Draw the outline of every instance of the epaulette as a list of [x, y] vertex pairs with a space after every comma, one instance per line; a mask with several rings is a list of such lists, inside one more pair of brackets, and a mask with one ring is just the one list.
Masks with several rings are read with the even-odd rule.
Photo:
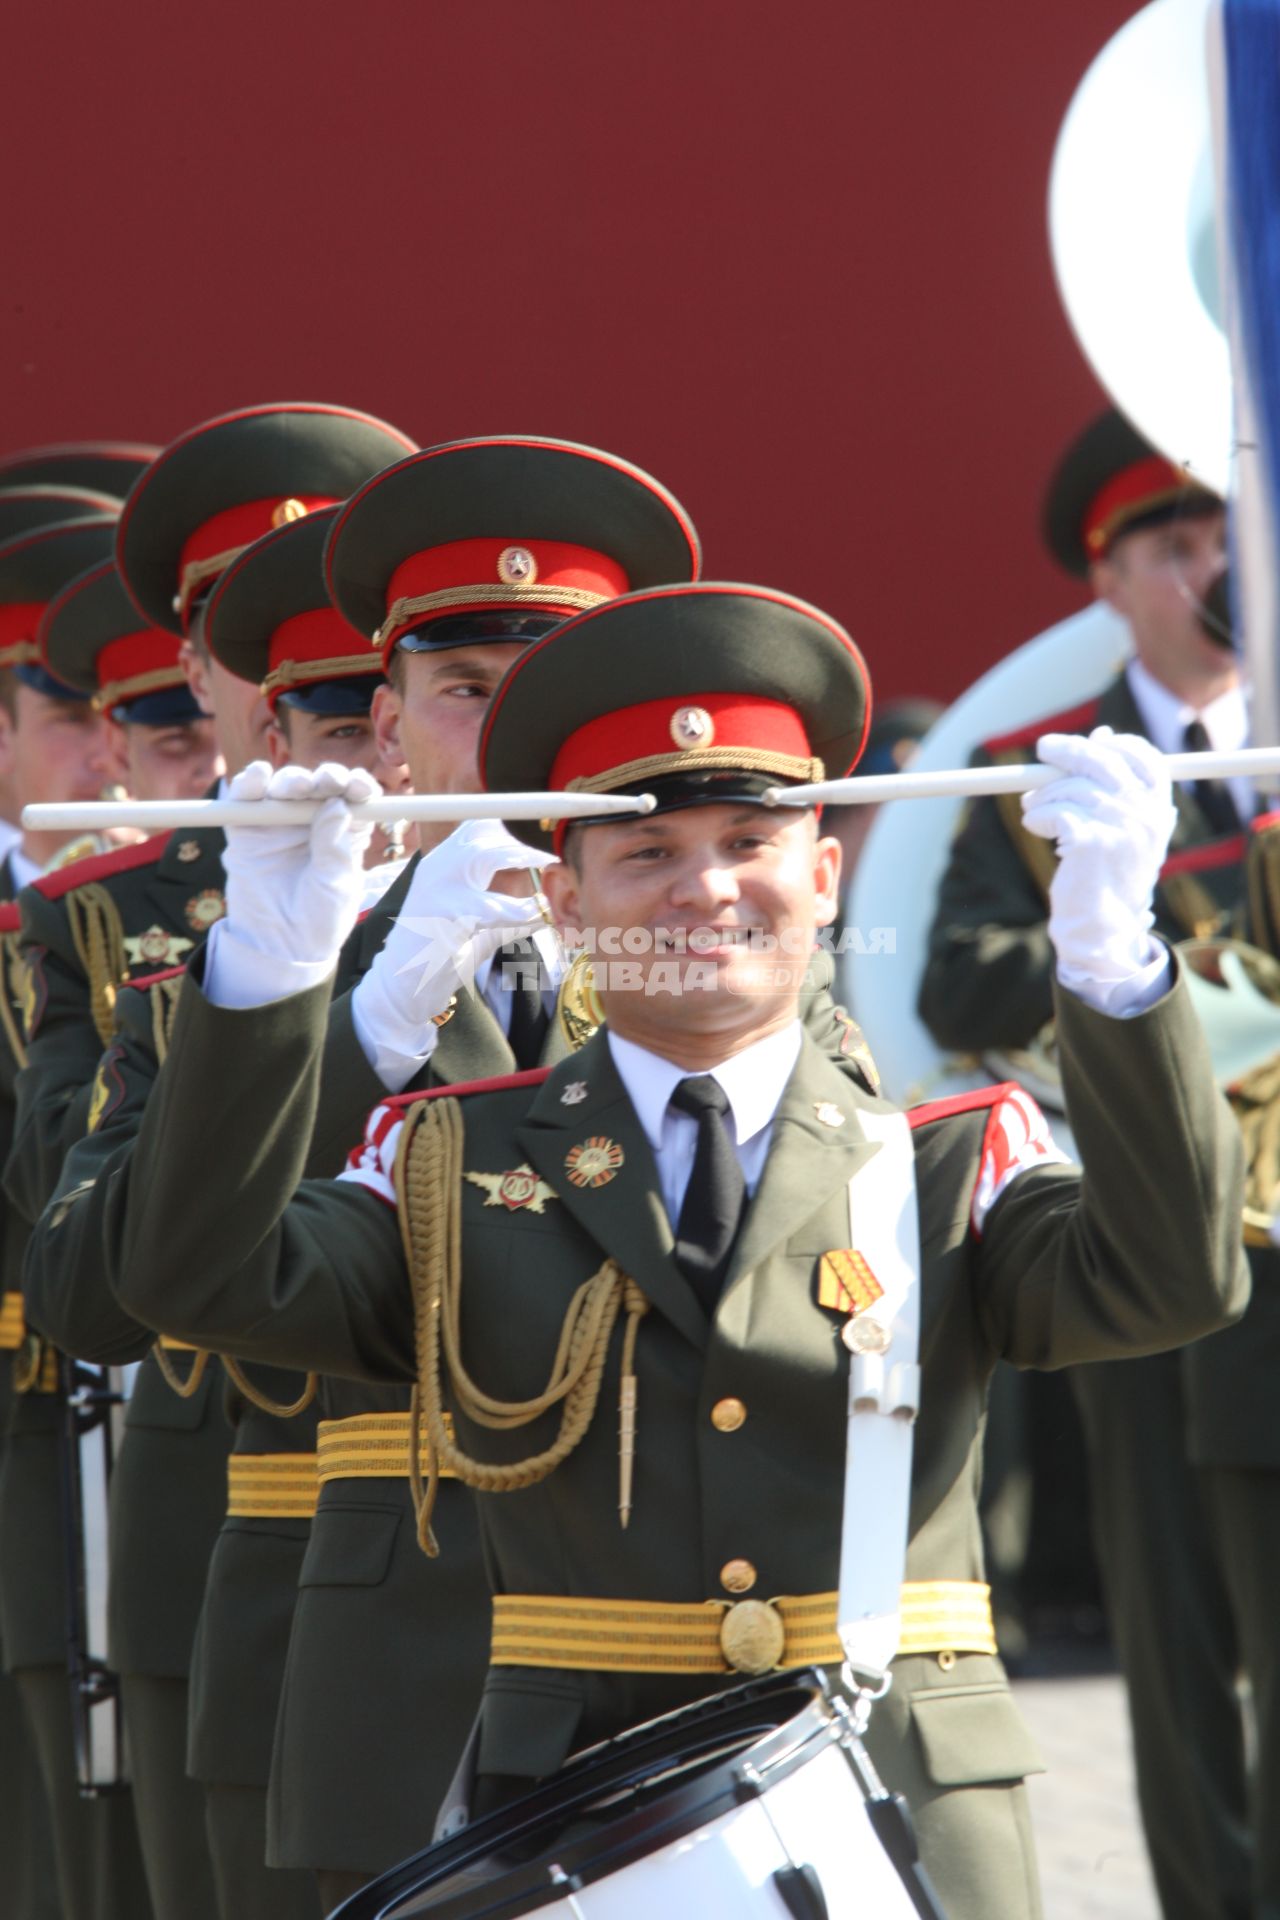
[[1095, 723], [1100, 700], [1096, 697], [1071, 709], [1039, 719], [1003, 735], [994, 737], [981, 743], [984, 751], [994, 758], [1015, 748], [1030, 747], [1043, 735], [1050, 732], [1077, 733], [1088, 731]]
[[937, 1101], [924, 1103], [907, 1110], [906, 1116], [910, 1126], [914, 1128], [970, 1111], [993, 1107], [1006, 1097], [1020, 1090], [1015, 1082], [1006, 1082], [976, 1089]]
[[132, 990], [146, 991], [151, 988], [166, 981], [183, 976], [187, 970], [183, 965], [177, 965], [148, 975], [131, 978], [122, 987]]
[[32, 885], [45, 899], [54, 900], [81, 886], [158, 861], [171, 836], [165, 832], [138, 843], [80, 860], [37, 879]]
[[21, 912], [16, 902], [5, 902], [0, 904], [0, 935], [18, 931], [21, 925]]
[[552, 1068], [548, 1066], [476, 1081], [448, 1084], [387, 1096], [378, 1103], [379, 1107], [402, 1109], [421, 1101], [444, 1097], [460, 1097], [474, 1094], [541, 1085], [550, 1075]]
[[1159, 877], [1161, 882], [1179, 874], [1210, 870], [1240, 862], [1245, 858], [1246, 839], [1242, 832], [1225, 839], [1208, 842], [1170, 854], [1161, 867]]

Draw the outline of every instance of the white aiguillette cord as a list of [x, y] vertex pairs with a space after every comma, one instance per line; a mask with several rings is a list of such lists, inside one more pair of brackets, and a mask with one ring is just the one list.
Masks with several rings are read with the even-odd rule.
[[842, 1333], [851, 1355], [837, 1624], [846, 1663], [845, 1677], [861, 1704], [862, 1725], [869, 1716], [870, 1702], [888, 1692], [891, 1665], [899, 1646], [901, 1595], [906, 1563], [915, 1416], [919, 1409], [920, 1243], [913, 1140], [906, 1115], [859, 1112], [863, 1133], [880, 1148], [849, 1181], [850, 1245], [862, 1255], [883, 1291], [879, 1299], [848, 1321]]

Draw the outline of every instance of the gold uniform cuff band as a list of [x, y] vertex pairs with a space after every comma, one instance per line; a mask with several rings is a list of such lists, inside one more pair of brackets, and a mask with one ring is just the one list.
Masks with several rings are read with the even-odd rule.
[[[318, 1423], [317, 1460], [319, 1484], [347, 1479], [410, 1478], [410, 1414], [406, 1411], [355, 1416]], [[421, 1472], [427, 1473], [427, 1449], [424, 1441], [420, 1448]], [[450, 1470], [441, 1469], [439, 1478], [456, 1478]], [[446, 1427], [452, 1440], [452, 1424], [446, 1415]]]
[[22, 1346], [25, 1335], [25, 1323], [22, 1293], [17, 1291], [5, 1291], [0, 1297], [0, 1351], [15, 1351]]
[[310, 1519], [314, 1517], [318, 1493], [315, 1453], [280, 1453], [261, 1455], [232, 1455], [228, 1461], [228, 1516], [271, 1519], [292, 1518]]

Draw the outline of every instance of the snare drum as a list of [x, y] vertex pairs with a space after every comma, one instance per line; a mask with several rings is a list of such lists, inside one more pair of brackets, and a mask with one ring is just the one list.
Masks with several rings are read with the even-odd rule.
[[913, 1836], [901, 1805], [884, 1793], [854, 1733], [846, 1704], [818, 1671], [801, 1671], [749, 1683], [634, 1730], [571, 1761], [553, 1779], [383, 1876], [340, 1908], [341, 1920], [515, 1920], [534, 1913], [548, 1920], [737, 1920], [939, 1920], [940, 1911], [916, 1858]]

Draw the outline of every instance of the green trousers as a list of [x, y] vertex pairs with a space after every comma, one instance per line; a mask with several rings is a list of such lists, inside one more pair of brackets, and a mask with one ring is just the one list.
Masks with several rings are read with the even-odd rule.
[[1254, 1849], [1252, 1920], [1280, 1920], [1280, 1687], [1280, 1613], [1276, 1604], [1280, 1586], [1280, 1473], [1272, 1469], [1218, 1468], [1200, 1468], [1223, 1574], [1233, 1607], [1242, 1665], [1251, 1685], [1257, 1750], [1250, 1795]]
[[122, 1678], [122, 1692], [129, 1743], [135, 1810], [154, 1920], [217, 1920], [218, 1911], [205, 1820], [205, 1790], [186, 1775], [187, 1684], [184, 1679], [129, 1675]]
[[1114, 1641], [1127, 1685], [1140, 1810], [1164, 1920], [1253, 1920], [1242, 1720], [1236, 1691], [1239, 1651], [1227, 1581], [1198, 1474], [1188, 1461], [1181, 1356], [1174, 1353], [1076, 1368], [1073, 1375], [1090, 1457], [1095, 1538]]
[[148, 1920], [150, 1905], [136, 1826], [132, 1792], [126, 1790], [90, 1799], [80, 1796], [74, 1763], [71, 1717], [67, 1676], [61, 1668], [20, 1669], [15, 1676], [25, 1720], [35, 1749], [53, 1841], [56, 1887], [62, 1920]]
[[219, 1913], [223, 1920], [320, 1920], [322, 1908], [313, 1876], [300, 1870], [273, 1869], [266, 1866], [266, 1787], [210, 1785], [206, 1789], [206, 1824], [215, 1873]]
[[16, 1684], [11, 1676], [0, 1671], [0, 1859], [4, 1864], [5, 1900], [12, 1903], [13, 1920], [58, 1920], [55, 1865], [43, 1790], [32, 1736], [23, 1715]]

